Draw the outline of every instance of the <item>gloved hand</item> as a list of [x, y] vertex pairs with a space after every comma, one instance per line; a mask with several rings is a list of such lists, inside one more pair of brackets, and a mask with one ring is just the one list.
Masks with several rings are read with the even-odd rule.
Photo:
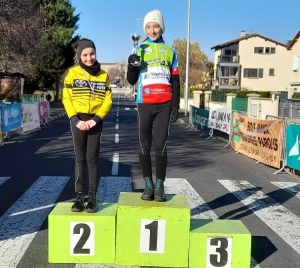
[[172, 107], [171, 109], [170, 118], [170, 123], [175, 123], [177, 121], [179, 113], [178, 115], [178, 109], [176, 107]]
[[128, 63], [131, 65], [137, 67], [135, 66], [140, 66], [140, 57], [135, 54], [131, 54], [128, 59]]

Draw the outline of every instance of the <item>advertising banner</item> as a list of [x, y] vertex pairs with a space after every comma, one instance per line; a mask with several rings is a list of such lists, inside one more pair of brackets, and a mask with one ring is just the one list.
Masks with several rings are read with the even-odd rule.
[[282, 143], [282, 135], [284, 124], [283, 119], [275, 120], [260, 120], [247, 117], [235, 112], [233, 114], [233, 132], [231, 144], [235, 151], [239, 152], [247, 156], [267, 165], [272, 166], [276, 168], [280, 168], [281, 153]]
[[202, 109], [192, 106], [192, 125], [197, 127], [198, 129], [204, 131], [205, 133], [208, 129], [208, 124], [209, 110]]
[[[3, 142], [3, 137], [2, 128], [1, 124], [2, 126], [1, 116], [1, 112], [0, 113], [0, 143]], [[1, 106], [2, 107], [0, 104], [0, 110], [1, 110]]]
[[1, 119], [2, 133], [5, 133], [10, 131], [21, 127], [22, 125], [22, 107], [21, 103], [17, 103], [13, 104], [7, 105], [2, 105], [1, 108]]
[[288, 166], [297, 170], [300, 170], [300, 152], [299, 147], [300, 125], [298, 124], [291, 124], [287, 126], [286, 137], [286, 150], [287, 166]]
[[225, 133], [230, 134], [231, 130], [232, 118], [232, 112], [231, 110], [223, 109], [215, 109], [211, 108], [209, 112], [209, 118], [208, 127], [214, 129], [218, 130]]
[[47, 103], [49, 102], [45, 101], [41, 101], [43, 102], [39, 102], [39, 112], [40, 120], [43, 120], [48, 118], [49, 117], [48, 112]]
[[25, 132], [32, 130], [33, 130], [40, 127], [40, 122], [38, 104], [36, 103], [26, 104], [26, 103], [22, 105], [23, 113], [23, 124], [22, 131]]

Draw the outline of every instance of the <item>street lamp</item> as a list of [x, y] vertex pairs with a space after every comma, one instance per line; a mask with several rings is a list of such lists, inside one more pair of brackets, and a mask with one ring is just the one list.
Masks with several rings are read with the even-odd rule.
[[188, 94], [189, 76], [189, 58], [190, 40], [190, 16], [191, 4], [191, 0], [188, 0], [188, 15], [187, 22], [188, 20], [187, 27], [187, 44], [186, 61], [186, 72], [185, 89], [185, 95], [184, 93], [185, 101], [185, 116], [189, 115], [188, 114]]

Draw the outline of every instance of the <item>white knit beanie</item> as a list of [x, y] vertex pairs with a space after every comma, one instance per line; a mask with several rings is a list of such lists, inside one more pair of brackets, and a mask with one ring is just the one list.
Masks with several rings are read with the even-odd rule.
[[165, 27], [163, 17], [160, 11], [158, 10], [154, 10], [147, 13], [144, 19], [143, 27], [145, 32], [146, 25], [150, 22], [154, 22], [160, 25], [163, 34], [165, 30]]

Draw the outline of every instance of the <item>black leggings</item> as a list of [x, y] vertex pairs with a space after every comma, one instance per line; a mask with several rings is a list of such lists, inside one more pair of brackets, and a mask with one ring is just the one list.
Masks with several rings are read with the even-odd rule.
[[152, 141], [152, 137], [155, 152], [156, 162], [156, 177], [160, 179], [164, 180], [166, 176], [167, 156], [166, 144], [169, 133], [171, 102], [168, 102], [160, 104], [138, 104], [138, 117], [139, 139], [139, 156], [142, 172], [144, 178], [148, 177], [152, 177], [152, 169], [150, 153], [151, 149]]
[[[75, 153], [75, 192], [84, 192], [86, 162], [88, 167], [89, 183], [89, 192], [96, 193], [97, 191], [99, 176], [99, 156], [101, 135], [103, 126], [103, 121], [101, 121], [91, 129], [87, 131], [82, 131], [75, 126], [71, 124], [71, 128]], [[90, 120], [94, 115], [79, 114], [78, 116], [81, 120], [86, 121]]]

